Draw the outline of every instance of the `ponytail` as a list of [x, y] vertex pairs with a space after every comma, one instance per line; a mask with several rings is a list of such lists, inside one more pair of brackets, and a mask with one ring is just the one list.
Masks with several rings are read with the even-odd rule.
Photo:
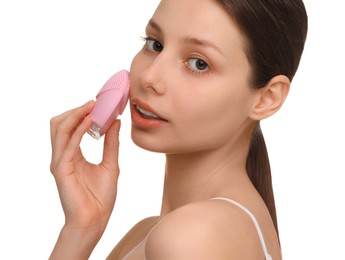
[[253, 132], [246, 162], [246, 168], [249, 178], [264, 201], [269, 211], [275, 227], [277, 233], [279, 238], [277, 219], [275, 204], [271, 176], [271, 172], [268, 154], [264, 138], [261, 129], [259, 122]]

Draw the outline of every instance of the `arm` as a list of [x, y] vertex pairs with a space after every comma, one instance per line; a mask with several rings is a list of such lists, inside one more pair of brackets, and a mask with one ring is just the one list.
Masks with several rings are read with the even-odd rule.
[[61, 231], [52, 253], [49, 259], [88, 259], [92, 252], [98, 241], [99, 234], [97, 229], [77, 230], [72, 229], [67, 226], [64, 226]]
[[51, 120], [51, 132], [52, 152], [51, 171], [55, 179], [65, 216], [65, 222], [52, 253], [49, 259], [87, 259], [91, 253], [104, 232], [114, 206], [117, 192], [117, 182], [119, 173], [118, 162], [118, 137], [120, 126], [120, 122], [116, 121], [108, 131], [105, 137], [103, 157], [102, 162], [97, 166], [86, 161], [81, 152], [80, 145], [83, 136], [91, 124], [91, 119], [87, 116], [94, 106], [94, 102], [89, 102], [84, 105], [75, 109], [66, 112], [56, 117]]

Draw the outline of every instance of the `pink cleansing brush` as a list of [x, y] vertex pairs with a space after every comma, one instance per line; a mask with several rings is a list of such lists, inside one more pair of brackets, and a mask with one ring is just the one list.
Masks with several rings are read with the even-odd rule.
[[100, 90], [96, 97], [96, 103], [93, 109], [90, 114], [93, 122], [91, 126], [88, 131], [89, 134], [96, 139], [100, 139], [100, 138], [108, 129], [118, 116], [122, 114], [128, 102], [130, 80], [129, 77], [129, 72], [125, 70], [121, 70], [112, 76], [104, 85]]

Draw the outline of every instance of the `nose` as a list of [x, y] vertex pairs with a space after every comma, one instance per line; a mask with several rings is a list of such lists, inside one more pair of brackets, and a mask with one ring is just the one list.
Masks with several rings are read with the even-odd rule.
[[139, 79], [141, 84], [140, 84], [146, 91], [150, 91], [158, 95], [162, 95], [166, 92], [167, 72], [166, 60], [163, 54], [164, 53], [160, 53], [147, 63], [146, 66], [140, 73]]

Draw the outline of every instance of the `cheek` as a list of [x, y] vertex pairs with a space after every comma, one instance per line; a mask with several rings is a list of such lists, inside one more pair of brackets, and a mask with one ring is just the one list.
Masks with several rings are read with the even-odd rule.
[[136, 55], [133, 59], [130, 68], [130, 75], [131, 83], [137, 81], [137, 80], [139, 76], [138, 72], [140, 71], [140, 63], [141, 65], [140, 58], [140, 52], [136, 54]]
[[209, 93], [206, 95], [193, 95], [199, 97], [196, 99], [187, 101], [189, 105], [179, 109], [179, 114], [181, 115], [178, 126], [179, 128], [178, 132], [183, 142], [198, 146], [202, 149], [204, 149], [222, 145], [240, 132], [248, 119], [248, 111], [247, 110], [244, 96], [233, 93]]

